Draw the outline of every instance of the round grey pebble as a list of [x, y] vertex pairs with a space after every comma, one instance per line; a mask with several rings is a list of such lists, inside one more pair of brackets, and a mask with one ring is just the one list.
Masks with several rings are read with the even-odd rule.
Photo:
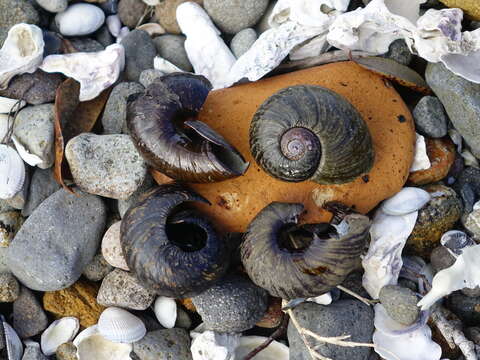
[[268, 0], [246, 0], [242, 1], [234, 0], [204, 0], [204, 5], [205, 9], [217, 26], [224, 32], [230, 34], [235, 34], [244, 29], [249, 27], [253, 27], [260, 19], [266, 10], [269, 2]]
[[56, 13], [60, 12], [65, 11], [68, 5], [68, 0], [36, 0], [37, 3], [44, 9], [49, 12]]
[[149, 86], [154, 80], [161, 77], [165, 75], [162, 71], [155, 69], [146, 69], [140, 74], [139, 81], [145, 88]]
[[43, 201], [60, 188], [60, 185], [56, 182], [54, 178], [52, 169], [44, 169], [36, 168], [33, 173], [31, 181], [27, 199], [24, 206], [22, 210], [22, 216], [30, 216], [32, 213]]
[[25, 347], [23, 355], [22, 360], [48, 360], [48, 359], [42, 352], [40, 348], [40, 344], [36, 342], [29, 342], [31, 343], [27, 343], [26, 347]]
[[146, 69], [153, 69], [153, 60], [157, 53], [154, 43], [147, 32], [138, 29], [132, 31], [123, 38], [121, 42], [125, 49], [125, 75], [127, 80], [132, 81], [138, 81], [141, 72]]
[[432, 250], [432, 251], [430, 255], [430, 261], [432, 266], [436, 273], [437, 272], [447, 268], [451, 266], [452, 266], [456, 259], [450, 253], [444, 246], [439, 246]]
[[393, 42], [389, 47], [389, 51], [385, 54], [381, 55], [381, 57], [389, 58], [401, 64], [408, 66], [412, 60], [413, 56], [404, 39], [398, 39]]
[[13, 304], [13, 326], [20, 338], [22, 339], [31, 337], [41, 333], [48, 325], [48, 319], [42, 307], [36, 297], [30, 290], [23, 286], [21, 286], [20, 295], [17, 300]]
[[417, 131], [422, 134], [434, 138], [438, 138], [446, 136], [447, 132], [447, 126], [448, 122], [443, 105], [438, 98], [431, 96], [426, 96], [421, 99], [413, 110], [413, 114]]
[[85, 37], [81, 37], [83, 38], [75, 38], [69, 39], [74, 48], [78, 50], [78, 52], [96, 52], [104, 50], [104, 46], [99, 42], [93, 39]]
[[106, 276], [114, 269], [111, 265], [106, 262], [102, 254], [97, 254], [93, 259], [86, 267], [83, 274], [87, 279], [96, 282], [102, 280]]
[[186, 37], [182, 35], [165, 34], [167, 35], [162, 35], [155, 38], [153, 40], [159, 56], [167, 60], [181, 69], [188, 72], [193, 70], [192, 66], [185, 50], [184, 44]]
[[18, 282], [12, 274], [7, 272], [8, 273], [0, 273], [0, 302], [13, 302], [19, 297], [20, 291], [20, 286]]
[[418, 299], [415, 293], [409, 289], [394, 285], [386, 285], [380, 290], [379, 297], [380, 302], [384, 307], [388, 315], [394, 320], [401, 324], [408, 326], [414, 324], [418, 319], [420, 313], [420, 309], [417, 305]]
[[145, 337], [139, 341], [133, 344], [133, 352], [135, 353], [139, 360], [156, 360], [161, 359], [170, 360], [191, 360], [192, 356], [190, 350], [190, 338], [187, 332], [183, 329], [174, 328], [172, 329], [158, 330], [147, 333]]
[[106, 47], [114, 43], [116, 39], [112, 36], [108, 29], [109, 28], [105, 25], [104, 25], [94, 34], [95, 40], [99, 43], [104, 47]]
[[78, 360], [78, 358], [76, 354], [77, 350], [76, 346], [71, 342], [67, 342], [67, 343], [62, 344], [57, 348], [56, 353], [56, 359], [59, 360]]
[[238, 58], [248, 51], [253, 44], [257, 39], [257, 34], [255, 30], [251, 28], [246, 29], [242, 30], [235, 35], [231, 41], [230, 47], [234, 55]]
[[199, 295], [192, 298], [193, 303], [205, 324], [206, 329], [213, 330], [219, 332], [241, 332], [252, 328], [264, 315], [267, 309], [268, 297], [267, 292], [249, 280], [238, 276], [228, 276], [215, 285]]

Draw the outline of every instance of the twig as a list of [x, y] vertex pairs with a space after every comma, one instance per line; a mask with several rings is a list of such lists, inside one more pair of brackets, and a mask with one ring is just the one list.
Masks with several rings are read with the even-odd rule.
[[153, 15], [155, 8], [154, 6], [147, 6], [147, 7], [142, 15], [138, 21], [135, 27], [136, 28], [143, 24], [148, 15], [149, 17], [153, 16]]
[[9, 113], [8, 112], [7, 123], [7, 131], [4, 137], [1, 141], [2, 144], [10, 142], [12, 136], [15, 123], [17, 116], [21, 108], [22, 99], [19, 99], [12, 107]]
[[370, 300], [365, 298], [358, 294], [340, 285], [335, 286], [340, 290], [352, 296], [369, 306], [370, 306], [374, 305], [377, 301]]

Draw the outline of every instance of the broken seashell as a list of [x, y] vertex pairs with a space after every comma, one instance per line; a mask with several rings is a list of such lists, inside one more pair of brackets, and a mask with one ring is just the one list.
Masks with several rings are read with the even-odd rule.
[[161, 56], [156, 56], [154, 59], [154, 69], [161, 71], [165, 74], [168, 74], [178, 72], [184, 72], [183, 70], [177, 67], [177, 66], [165, 59], [160, 57]]
[[105, 20], [105, 13], [98, 7], [92, 4], [78, 3], [69, 6], [65, 11], [56, 14], [55, 19], [55, 23], [61, 34], [68, 36], [79, 36], [91, 34], [101, 27]]
[[[7, 114], [15, 110], [15, 111], [19, 110], [25, 106], [26, 102], [22, 100], [12, 99], [5, 97], [0, 97], [0, 114]], [[2, 138], [0, 134], [0, 136], [0, 141]]]
[[333, 300], [330, 292], [328, 292], [324, 294], [316, 297], [307, 298], [306, 301], [309, 302], [313, 302], [322, 305], [327, 305], [331, 304]]
[[44, 160], [38, 156], [34, 154], [29, 152], [23, 144], [19, 141], [15, 135], [11, 135], [13, 136], [11, 138], [17, 150], [17, 151], [20, 156], [28, 165], [32, 166], [36, 166], [44, 162]]
[[107, 340], [117, 343], [125, 343], [130, 344], [140, 340], [146, 335], [146, 328], [142, 320], [125, 310], [117, 307], [110, 307], [103, 311], [98, 320], [98, 331]]
[[7, 88], [9, 81], [16, 75], [26, 73], [32, 73], [38, 68], [41, 63], [43, 58], [44, 44], [42, 30], [35, 25], [20, 23], [11, 27], [8, 33], [7, 37], [0, 51], [0, 89]]
[[58, 347], [62, 344], [70, 341], [74, 339], [79, 330], [80, 325], [78, 319], [74, 317], [65, 317], [55, 321], [42, 333], [41, 338], [41, 348], [43, 353], [48, 356], [55, 354]]
[[416, 211], [422, 208], [426, 204], [430, 201], [431, 195], [426, 191], [422, 189], [414, 187], [406, 187], [392, 197], [384, 201], [381, 208], [384, 213], [388, 215], [405, 215]]
[[158, 321], [164, 327], [168, 329], [173, 328], [175, 324], [177, 316], [177, 306], [175, 300], [167, 297], [160, 296], [155, 300], [154, 307], [154, 312]]
[[414, 160], [410, 169], [410, 172], [414, 172], [416, 171], [429, 169], [431, 167], [431, 163], [427, 154], [426, 144], [424, 136], [420, 135], [421, 134], [416, 133], [416, 140]]
[[475, 241], [472, 240], [465, 232], [457, 230], [451, 230], [442, 235], [440, 241], [441, 245], [448, 249], [449, 251], [455, 258], [462, 253], [462, 249], [466, 247], [475, 245]]
[[160, 24], [156, 23], [145, 23], [145, 24], [138, 26], [136, 29], [145, 31], [146, 32], [151, 36], [155, 36], [164, 34], [167, 32], [166, 31]]
[[106, 21], [107, 27], [112, 36], [117, 37], [120, 33], [121, 27], [122, 29], [122, 24], [120, 19], [118, 15], [111, 15], [106, 18]]
[[80, 93], [79, 97], [80, 101], [87, 101], [95, 98], [104, 90], [116, 82], [125, 64], [125, 52], [123, 46], [117, 44], [113, 44], [106, 47], [104, 51], [86, 53], [84, 52], [59, 55], [50, 55], [46, 57], [40, 67], [43, 71], [50, 72], [59, 72], [80, 82]]
[[[277, 341], [273, 340], [269, 345], [255, 356], [255, 360], [289, 360], [289, 348], [285, 345]], [[238, 345], [235, 349], [235, 359], [244, 359], [250, 352], [266, 342], [269, 338], [264, 337], [260, 336], [242, 336]]]
[[118, 343], [112, 342], [104, 338], [99, 332], [97, 325], [94, 325], [80, 332], [73, 342], [73, 343], [77, 348], [77, 354], [78, 360], [131, 360], [130, 353], [133, 348], [132, 344]]
[[12, 148], [4, 144], [0, 144], [0, 199], [9, 199], [13, 197], [21, 190], [22, 190], [25, 178], [25, 166], [19, 154]]
[[191, 346], [191, 351], [193, 360], [234, 359], [235, 358], [235, 350], [240, 342], [240, 334], [232, 333], [219, 333], [212, 331], [207, 331], [200, 333], [192, 331], [191, 336], [193, 339]]
[[3, 329], [3, 333], [5, 340], [7, 351], [7, 360], [21, 360], [23, 353], [23, 346], [21, 341], [15, 330], [6, 322], [3, 316], [1, 316], [1, 325]]
[[129, 271], [129, 268], [126, 262], [121, 246], [120, 237], [120, 233], [121, 221], [118, 221], [110, 226], [104, 235], [102, 240], [101, 247], [102, 254], [106, 262], [112, 266], [124, 270]]

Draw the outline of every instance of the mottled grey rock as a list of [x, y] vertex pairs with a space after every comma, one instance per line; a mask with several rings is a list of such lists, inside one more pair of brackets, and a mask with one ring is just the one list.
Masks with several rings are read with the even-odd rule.
[[125, 49], [125, 75], [127, 80], [132, 81], [138, 81], [141, 72], [146, 69], [153, 69], [153, 60], [157, 53], [154, 43], [147, 32], [138, 29], [132, 31], [123, 38], [121, 42]]
[[38, 13], [35, 9], [31, 2], [27, 0], [0, 0], [0, 46], [2, 46], [5, 39], [6, 39], [8, 30], [14, 25], [19, 23], [38, 24], [40, 19]]
[[255, 30], [251, 28], [246, 29], [242, 30], [235, 35], [231, 41], [230, 46], [233, 53], [237, 58], [241, 57], [244, 53], [248, 51], [253, 44], [257, 39], [257, 34]]
[[78, 188], [75, 195], [69, 193], [62, 188], [43, 201], [25, 222], [8, 249], [7, 256], [7, 265], [16, 277], [25, 285], [33, 290], [44, 291], [53, 291], [65, 288], [73, 284], [81, 275], [84, 269], [91, 261], [96, 253], [105, 228], [106, 216], [106, 208], [103, 202], [99, 197], [81, 192]]
[[152, 176], [148, 173], [143, 183], [128, 199], [124, 200], [118, 200], [118, 209], [119, 213], [122, 218], [128, 209], [135, 204], [136, 204], [140, 196], [155, 186], [155, 182]]
[[42, 169], [46, 169], [52, 167], [54, 162], [54, 123], [55, 113], [53, 104], [44, 104], [40, 105], [29, 106], [21, 110], [16, 117], [13, 133], [21, 144], [25, 146], [28, 151], [42, 159], [42, 163], [36, 165]]
[[33, 293], [27, 288], [22, 286], [20, 292], [20, 296], [13, 304], [13, 326], [17, 333], [22, 338], [28, 338], [41, 333], [48, 325], [48, 319], [41, 305]]
[[23, 355], [22, 360], [48, 360], [48, 357], [44, 356], [40, 348], [40, 344], [36, 342], [30, 341], [31, 342], [27, 342]]
[[394, 285], [386, 285], [380, 290], [379, 297], [380, 302], [384, 307], [388, 315], [394, 320], [403, 325], [411, 325], [417, 321], [420, 313], [420, 309], [417, 305], [418, 299], [414, 292], [409, 289]]
[[68, 0], [36, 0], [36, 1], [41, 7], [49, 12], [56, 13], [60, 12], [65, 11], [68, 5]]
[[122, 133], [122, 129], [126, 129], [126, 115], [127, 99], [130, 95], [144, 91], [144, 87], [138, 83], [134, 82], [122, 82], [114, 87], [108, 98], [102, 118], [102, 123], [104, 131], [104, 134], [118, 134]]
[[78, 358], [76, 354], [77, 349], [75, 345], [71, 342], [67, 342], [67, 343], [62, 344], [57, 348], [55, 356], [56, 355], [56, 360], [78, 360]]
[[165, 34], [167, 35], [162, 35], [155, 38], [153, 40], [159, 56], [167, 60], [175, 65], [181, 69], [185, 71], [192, 71], [193, 69], [186, 52], [184, 46], [185, 36], [181, 35]]
[[231, 34], [235, 34], [244, 29], [255, 25], [260, 19], [266, 10], [269, 2], [268, 0], [246, 0], [242, 1], [234, 0], [204, 0], [204, 7], [217, 26], [224, 32]]
[[82, 38], [75, 38], [69, 39], [72, 45], [80, 52], [96, 52], [104, 50], [104, 46], [102, 44], [95, 40], [90, 38], [84, 37], [80, 37]]
[[434, 249], [433, 250], [430, 255], [430, 261], [432, 266], [435, 271], [436, 272], [437, 272], [446, 268], [450, 267], [455, 261], [456, 260], [452, 254], [443, 246], [439, 246]]
[[474, 156], [480, 158], [480, 84], [476, 84], [452, 73], [442, 63], [429, 63], [425, 74], [427, 83], [431, 87], [442, 103], [448, 115], [454, 126], [460, 133], [471, 149]]
[[417, 131], [423, 135], [434, 138], [439, 138], [447, 135], [447, 126], [448, 122], [443, 105], [438, 98], [431, 96], [424, 96], [418, 103], [414, 109], [413, 114]]
[[215, 285], [199, 295], [192, 298], [192, 300], [205, 325], [206, 329], [221, 332], [241, 332], [252, 328], [264, 315], [267, 309], [268, 295], [266, 291], [259, 287], [249, 280], [238, 276], [228, 276]]
[[190, 338], [187, 332], [183, 329], [172, 328], [174, 329], [157, 330], [152, 332], [148, 332], [144, 338], [133, 344], [133, 351], [140, 360], [156, 360], [160, 359], [165, 360], [191, 360], [192, 356], [190, 350]]
[[463, 294], [459, 291], [456, 291], [446, 298], [445, 306], [461, 319], [464, 325], [473, 326], [480, 326], [480, 297], [470, 297]]
[[385, 54], [381, 55], [381, 57], [389, 58], [396, 61], [401, 64], [408, 66], [412, 60], [413, 56], [408, 47], [404, 39], [398, 39], [393, 42], [389, 47], [389, 51]]
[[118, 14], [122, 23], [130, 28], [135, 28], [137, 25], [140, 19], [143, 15], [147, 6], [142, 0], [120, 0], [118, 3]]
[[101, 280], [111, 272], [114, 268], [106, 262], [102, 254], [97, 254], [93, 259], [87, 266], [84, 271], [83, 274], [86, 278], [92, 281], [96, 282]]
[[18, 282], [12, 274], [8, 272], [0, 273], [0, 302], [13, 302], [19, 297], [20, 291], [20, 286]]
[[60, 188], [60, 185], [56, 182], [54, 178], [52, 169], [42, 169], [36, 168], [33, 173], [30, 185], [28, 197], [22, 210], [22, 216], [30, 216], [31, 214], [43, 201]]
[[122, 307], [134, 310], [144, 310], [154, 302], [155, 294], [143, 287], [133, 274], [119, 269], [113, 269], [103, 280], [97, 296], [97, 301], [100, 305], [107, 306], [115, 306]]
[[145, 69], [140, 75], [139, 80], [140, 84], [144, 86], [145, 88], [149, 86], [154, 80], [165, 75], [162, 71], [155, 69]]
[[144, 181], [147, 173], [147, 167], [142, 157], [138, 152], [129, 136], [120, 134], [114, 135], [97, 135], [89, 133], [84, 133], [68, 141], [65, 151], [65, 155], [75, 182], [81, 189], [89, 193], [116, 199], [126, 199], [134, 193]]
[[[372, 336], [374, 328], [373, 324], [374, 314], [372, 309], [366, 305], [356, 300], [341, 300], [327, 306], [320, 305], [313, 303], [304, 303], [295, 308], [293, 312], [300, 326], [301, 326], [323, 337], [331, 337], [345, 335], [352, 335], [348, 340], [355, 342], [372, 343]], [[321, 343], [310, 338], [312, 346], [318, 346], [316, 349], [320, 354], [326, 357], [337, 360], [368, 360], [371, 349], [363, 347], [343, 347], [331, 344]], [[294, 325], [290, 321], [287, 332], [290, 348], [290, 360], [310, 360], [311, 357], [304, 343]]]

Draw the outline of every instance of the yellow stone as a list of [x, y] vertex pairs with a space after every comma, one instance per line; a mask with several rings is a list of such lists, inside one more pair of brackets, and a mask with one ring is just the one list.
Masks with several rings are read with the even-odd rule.
[[462, 9], [465, 13], [473, 19], [479, 21], [480, 21], [480, 1], [478, 0], [440, 0], [442, 3], [451, 8], [458, 8]]

